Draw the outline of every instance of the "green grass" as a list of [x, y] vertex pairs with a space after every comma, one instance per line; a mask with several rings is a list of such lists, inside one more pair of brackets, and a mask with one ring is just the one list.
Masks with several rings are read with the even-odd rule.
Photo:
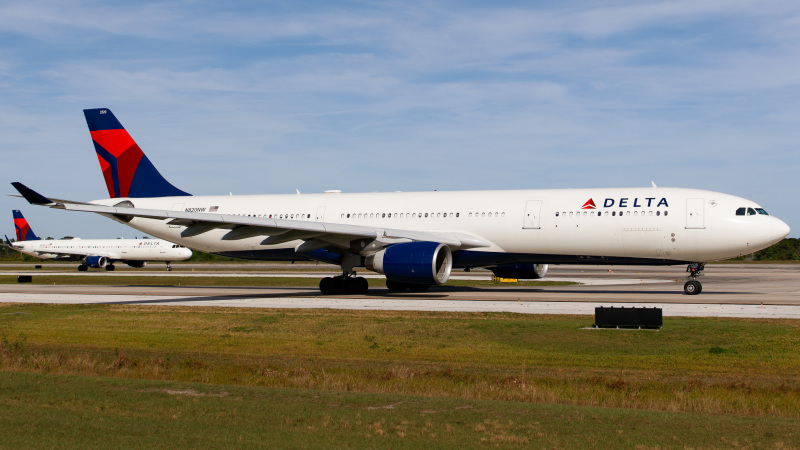
[[800, 435], [796, 420], [777, 417], [753, 419], [745, 416], [649, 411], [467, 399], [293, 389], [277, 389], [241, 386], [0, 372], [0, 441], [5, 448], [52, 447], [88, 448], [263, 447], [294, 448], [445, 448], [484, 447], [569, 448], [701, 447], [706, 448], [760, 447], [782, 448], [796, 446]]
[[498, 445], [548, 447], [600, 446], [733, 447], [800, 447], [800, 321], [666, 317], [662, 331], [590, 330], [590, 316], [541, 316], [504, 313], [478, 313], [292, 310], [106, 305], [0, 305], [0, 424], [30, 424], [21, 428], [0, 426], [0, 443], [39, 433], [45, 446], [61, 446], [75, 438], [84, 446], [142, 434], [141, 446], [166, 446], [166, 441], [194, 445], [250, 445], [264, 436], [278, 436], [287, 447], [324, 445], [326, 437], [341, 447]]

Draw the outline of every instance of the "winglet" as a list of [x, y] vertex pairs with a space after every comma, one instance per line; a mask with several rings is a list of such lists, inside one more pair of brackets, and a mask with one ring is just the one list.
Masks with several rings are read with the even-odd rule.
[[12, 245], [7, 235], [4, 235], [5, 239], [5, 242], [7, 246], [12, 247]]
[[52, 205], [56, 203], [50, 199], [29, 188], [23, 184], [19, 182], [13, 182], [11, 183], [30, 204], [39, 205]]

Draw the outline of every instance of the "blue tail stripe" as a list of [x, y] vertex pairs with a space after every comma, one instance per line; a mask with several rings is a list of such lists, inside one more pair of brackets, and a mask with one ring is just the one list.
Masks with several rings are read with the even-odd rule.
[[123, 129], [122, 125], [116, 118], [111, 111], [106, 108], [98, 108], [94, 109], [87, 109], [83, 111], [90, 131], [94, 131], [118, 129]]

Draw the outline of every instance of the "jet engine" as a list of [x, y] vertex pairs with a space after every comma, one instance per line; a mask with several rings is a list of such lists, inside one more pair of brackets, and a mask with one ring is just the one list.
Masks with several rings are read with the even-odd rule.
[[444, 244], [433, 242], [410, 242], [412, 243], [395, 244], [387, 247], [383, 250], [367, 257], [365, 263], [366, 269], [385, 275], [391, 282], [415, 285], [428, 285], [443, 284], [449, 279], [453, 263], [451, 250]]
[[101, 268], [105, 267], [107, 263], [107, 259], [102, 256], [87, 256], [82, 262], [87, 266], [93, 268]]
[[548, 269], [548, 264], [535, 264], [529, 263], [527, 264], [511, 264], [498, 266], [489, 268], [495, 276], [502, 278], [527, 279], [539, 279], [545, 277]]

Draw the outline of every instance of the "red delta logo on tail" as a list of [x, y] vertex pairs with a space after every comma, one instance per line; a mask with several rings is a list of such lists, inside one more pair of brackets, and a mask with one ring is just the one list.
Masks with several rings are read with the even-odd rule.
[[152, 164], [133, 139], [123, 127], [110, 110], [104, 108], [83, 110], [108, 190], [110, 198], [129, 197], [149, 197], [186, 196], [190, 194], [176, 188], [165, 179]]
[[583, 210], [592, 209], [596, 209], [596, 206], [592, 198], [589, 199], [589, 200], [585, 202], [581, 209]]
[[31, 240], [40, 240], [33, 232], [30, 226], [27, 221], [19, 210], [12, 210], [14, 225], [15, 225], [16, 239], [19, 242]]

